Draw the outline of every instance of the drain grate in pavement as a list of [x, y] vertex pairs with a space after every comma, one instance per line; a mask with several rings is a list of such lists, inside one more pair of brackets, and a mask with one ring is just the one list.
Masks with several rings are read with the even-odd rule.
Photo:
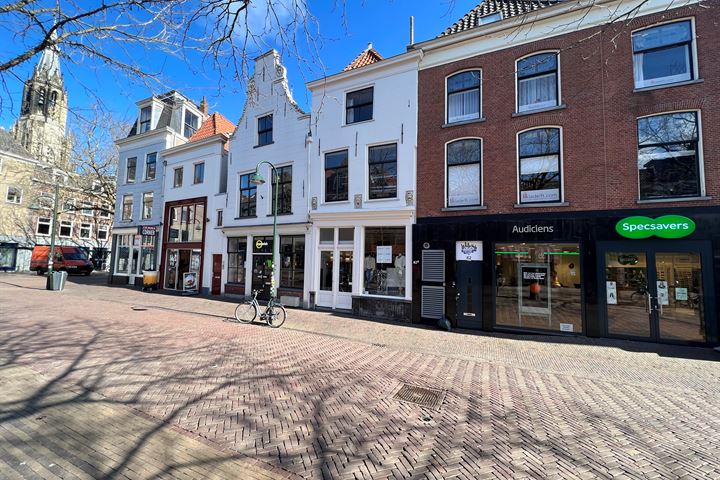
[[396, 392], [393, 398], [399, 400], [416, 404], [427, 408], [438, 409], [444, 398], [445, 393], [441, 390], [420, 387], [408, 384], [403, 384], [401, 388]]

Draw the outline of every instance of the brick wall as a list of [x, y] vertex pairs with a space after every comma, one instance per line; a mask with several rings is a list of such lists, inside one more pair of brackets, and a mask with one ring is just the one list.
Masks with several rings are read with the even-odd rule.
[[[432, 216], [467, 215], [467, 211], [443, 211], [445, 190], [445, 143], [467, 136], [483, 138], [483, 183], [485, 209], [471, 212], [477, 214], [519, 213], [671, 206], [720, 205], [720, 26], [720, 7], [716, 1], [701, 4], [637, 18], [629, 22], [588, 29], [466, 59], [419, 71], [418, 153], [417, 162], [417, 213], [419, 218]], [[713, 199], [688, 202], [668, 202], [638, 205], [637, 136], [636, 119], [641, 116], [683, 109], [701, 109], [701, 133], [705, 178], [705, 193]], [[695, 17], [695, 23], [700, 83], [634, 93], [633, 62], [630, 32], [635, 29], [676, 18]], [[560, 126], [563, 130], [563, 170], [566, 206], [517, 209], [517, 178], [516, 133], [522, 130], [547, 125]], [[513, 117], [515, 109], [515, 59], [538, 51], [560, 49], [561, 103], [567, 106], [558, 110]], [[445, 78], [452, 73], [469, 68], [481, 68], [483, 73], [482, 104], [485, 121], [445, 127]]]

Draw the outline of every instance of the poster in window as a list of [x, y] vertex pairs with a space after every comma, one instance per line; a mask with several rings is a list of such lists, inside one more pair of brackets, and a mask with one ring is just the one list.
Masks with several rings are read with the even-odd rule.
[[675, 290], [675, 299], [678, 301], [687, 301], [688, 299], [688, 289], [686, 288], [676, 287]]
[[392, 246], [377, 246], [376, 259], [376, 263], [388, 263], [386, 264], [392, 263]]
[[197, 291], [198, 285], [198, 272], [185, 272], [183, 275], [183, 291]]
[[660, 280], [656, 282], [657, 286], [657, 299], [660, 305], [669, 305], [669, 301], [668, 282], [665, 280]]
[[615, 281], [606, 281], [606, 287], [607, 305], [613, 305], [617, 304], [617, 290]]
[[518, 293], [521, 313], [539, 315], [550, 315], [550, 291], [548, 282], [549, 278], [549, 266], [544, 264], [519, 264], [519, 280], [518, 285], [519, 291]]

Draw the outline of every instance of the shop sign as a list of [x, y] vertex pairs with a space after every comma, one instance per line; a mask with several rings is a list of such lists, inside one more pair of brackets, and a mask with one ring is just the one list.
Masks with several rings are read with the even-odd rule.
[[554, 226], [532, 225], [513, 225], [512, 232], [513, 234], [522, 233], [554, 233]]
[[196, 291], [198, 286], [197, 280], [198, 276], [197, 272], [184, 272], [183, 275], [183, 291]]
[[482, 261], [483, 257], [482, 241], [458, 241], [456, 244], [456, 261]]
[[152, 236], [156, 235], [157, 230], [157, 226], [141, 226], [140, 229], [140, 233], [141, 235]]
[[376, 259], [376, 263], [392, 263], [392, 246], [377, 246]]
[[673, 239], [682, 238], [691, 235], [695, 230], [696, 226], [694, 221], [689, 218], [678, 215], [666, 215], [654, 219], [644, 216], [635, 216], [626, 218], [619, 221], [616, 225], [616, 230], [618, 234], [626, 238], [635, 239], [643, 239], [655, 236], [667, 239]]

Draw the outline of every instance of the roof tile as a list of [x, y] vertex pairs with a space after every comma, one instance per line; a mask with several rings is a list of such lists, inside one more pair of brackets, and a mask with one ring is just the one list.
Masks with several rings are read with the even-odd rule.
[[482, 17], [500, 12], [501, 16], [501, 20], [523, 14], [560, 3], [563, 0], [484, 0], [456, 22], [441, 33], [438, 37], [442, 37], [471, 29], [490, 22], [483, 22]]
[[347, 71], [363, 67], [383, 60], [383, 58], [372, 46], [371, 42], [366, 49], [362, 52], [349, 64], [342, 71]]
[[188, 141], [191, 142], [198, 141], [222, 133], [230, 135], [234, 132], [235, 128], [234, 124], [220, 113], [215, 112], [206, 119], [201, 126], [191, 137]]

